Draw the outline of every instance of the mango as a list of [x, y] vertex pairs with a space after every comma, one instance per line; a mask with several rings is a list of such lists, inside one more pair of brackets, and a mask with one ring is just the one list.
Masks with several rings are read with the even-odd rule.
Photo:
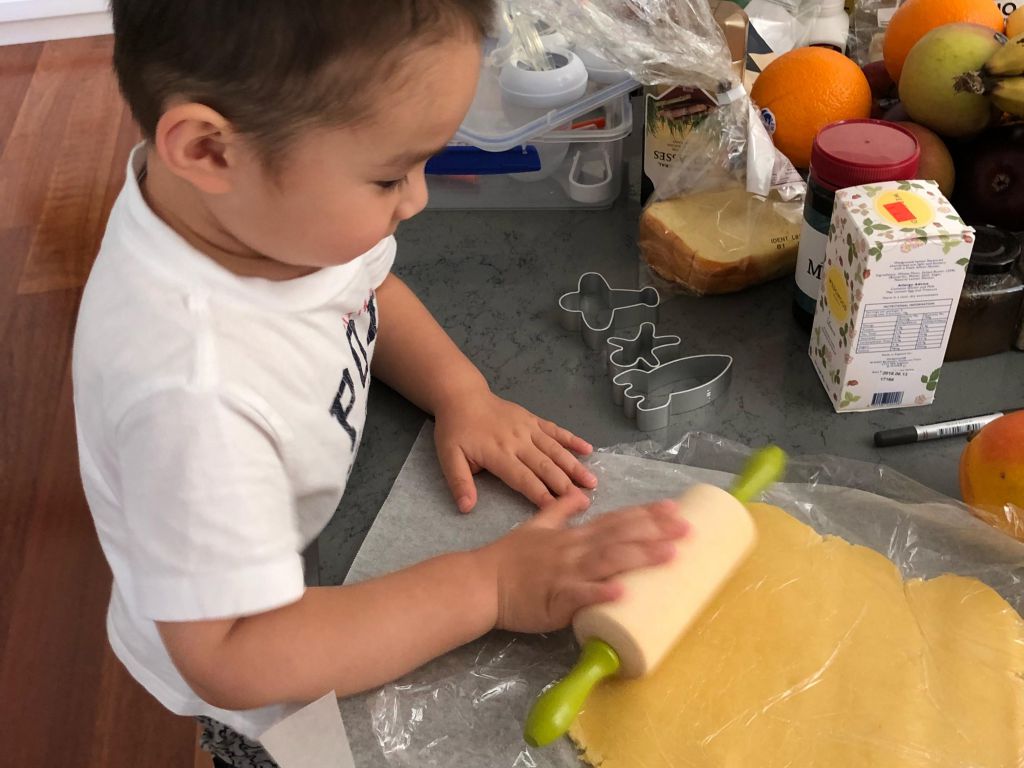
[[955, 179], [955, 168], [953, 159], [943, 140], [931, 130], [912, 122], [900, 122], [899, 125], [912, 133], [917, 138], [920, 149], [920, 157], [917, 178], [936, 181], [943, 195], [948, 199], [952, 197]]
[[963, 499], [977, 517], [1019, 540], [1024, 541], [1024, 411], [1017, 411], [1003, 416], [985, 426], [970, 440], [961, 457], [959, 471], [960, 488]]

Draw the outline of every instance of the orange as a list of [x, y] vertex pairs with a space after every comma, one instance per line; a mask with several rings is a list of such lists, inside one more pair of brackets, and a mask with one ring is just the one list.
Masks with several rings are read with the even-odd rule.
[[961, 493], [965, 502], [979, 518], [1019, 539], [1024, 540], [1024, 411], [1018, 411], [1001, 417], [982, 428], [967, 445], [961, 457], [959, 474]]
[[796, 48], [782, 55], [769, 64], [757, 78], [751, 92], [751, 98], [760, 110], [777, 148], [799, 168], [808, 168], [814, 138], [824, 126], [840, 120], [870, 117], [872, 97], [867, 79], [856, 63], [836, 51], [818, 47]]
[[917, 41], [932, 29], [952, 23], [962, 22], [980, 24], [1002, 33], [1004, 29], [1004, 16], [994, 0], [906, 0], [893, 15], [886, 30], [883, 45], [883, 55], [886, 69], [893, 81], [898, 83], [905, 59]]

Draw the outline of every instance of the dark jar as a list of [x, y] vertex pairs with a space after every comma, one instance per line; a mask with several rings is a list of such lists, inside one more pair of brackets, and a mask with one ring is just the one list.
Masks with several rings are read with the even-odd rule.
[[1024, 293], [1024, 281], [1020, 269], [1021, 244], [1013, 234], [990, 226], [977, 226], [976, 238], [946, 351], [945, 361], [972, 359], [1011, 350], [1016, 340]]
[[882, 120], [864, 120], [842, 121], [828, 125], [817, 134], [813, 144], [804, 209], [804, 223], [801, 234], [795, 276], [793, 312], [800, 325], [810, 332], [816, 307], [829, 229], [836, 193], [839, 189], [877, 182], [913, 179], [917, 174], [920, 150], [915, 136], [900, 126]]

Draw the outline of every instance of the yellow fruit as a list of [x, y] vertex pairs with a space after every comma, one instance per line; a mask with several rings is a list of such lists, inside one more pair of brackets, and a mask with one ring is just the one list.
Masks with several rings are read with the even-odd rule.
[[982, 73], [990, 77], [1012, 77], [1024, 75], [1024, 34], [1008, 39], [990, 58], [982, 68]]
[[953, 23], [962, 22], [981, 24], [1001, 33], [1004, 29], [1004, 19], [1001, 11], [992, 0], [906, 0], [893, 15], [886, 30], [883, 45], [883, 54], [886, 68], [894, 82], [899, 81], [905, 59], [918, 40], [935, 28]]
[[769, 64], [756, 80], [751, 93], [752, 100], [762, 112], [777, 148], [799, 168], [808, 168], [814, 138], [821, 129], [832, 122], [869, 117], [872, 103], [871, 89], [863, 72], [852, 60], [832, 50], [816, 47], [803, 47], [787, 52]]
[[1024, 77], [1018, 76], [997, 81], [990, 94], [991, 101], [998, 108], [1010, 115], [1018, 117], [1024, 116]]
[[1007, 18], [1006, 25], [1006, 33], [1007, 37], [1012, 38], [1024, 34], [1024, 6], [1018, 8]]
[[980, 519], [1019, 539], [1024, 540], [1024, 411], [1018, 411], [1001, 417], [987, 425], [969, 442], [961, 457], [960, 466], [960, 487], [964, 501]]

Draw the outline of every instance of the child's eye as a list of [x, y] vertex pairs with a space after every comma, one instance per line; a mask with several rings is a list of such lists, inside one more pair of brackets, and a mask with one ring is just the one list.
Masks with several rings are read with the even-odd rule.
[[385, 190], [392, 190], [397, 188], [404, 184], [408, 177], [404, 176], [398, 179], [380, 181], [376, 181], [375, 184]]

